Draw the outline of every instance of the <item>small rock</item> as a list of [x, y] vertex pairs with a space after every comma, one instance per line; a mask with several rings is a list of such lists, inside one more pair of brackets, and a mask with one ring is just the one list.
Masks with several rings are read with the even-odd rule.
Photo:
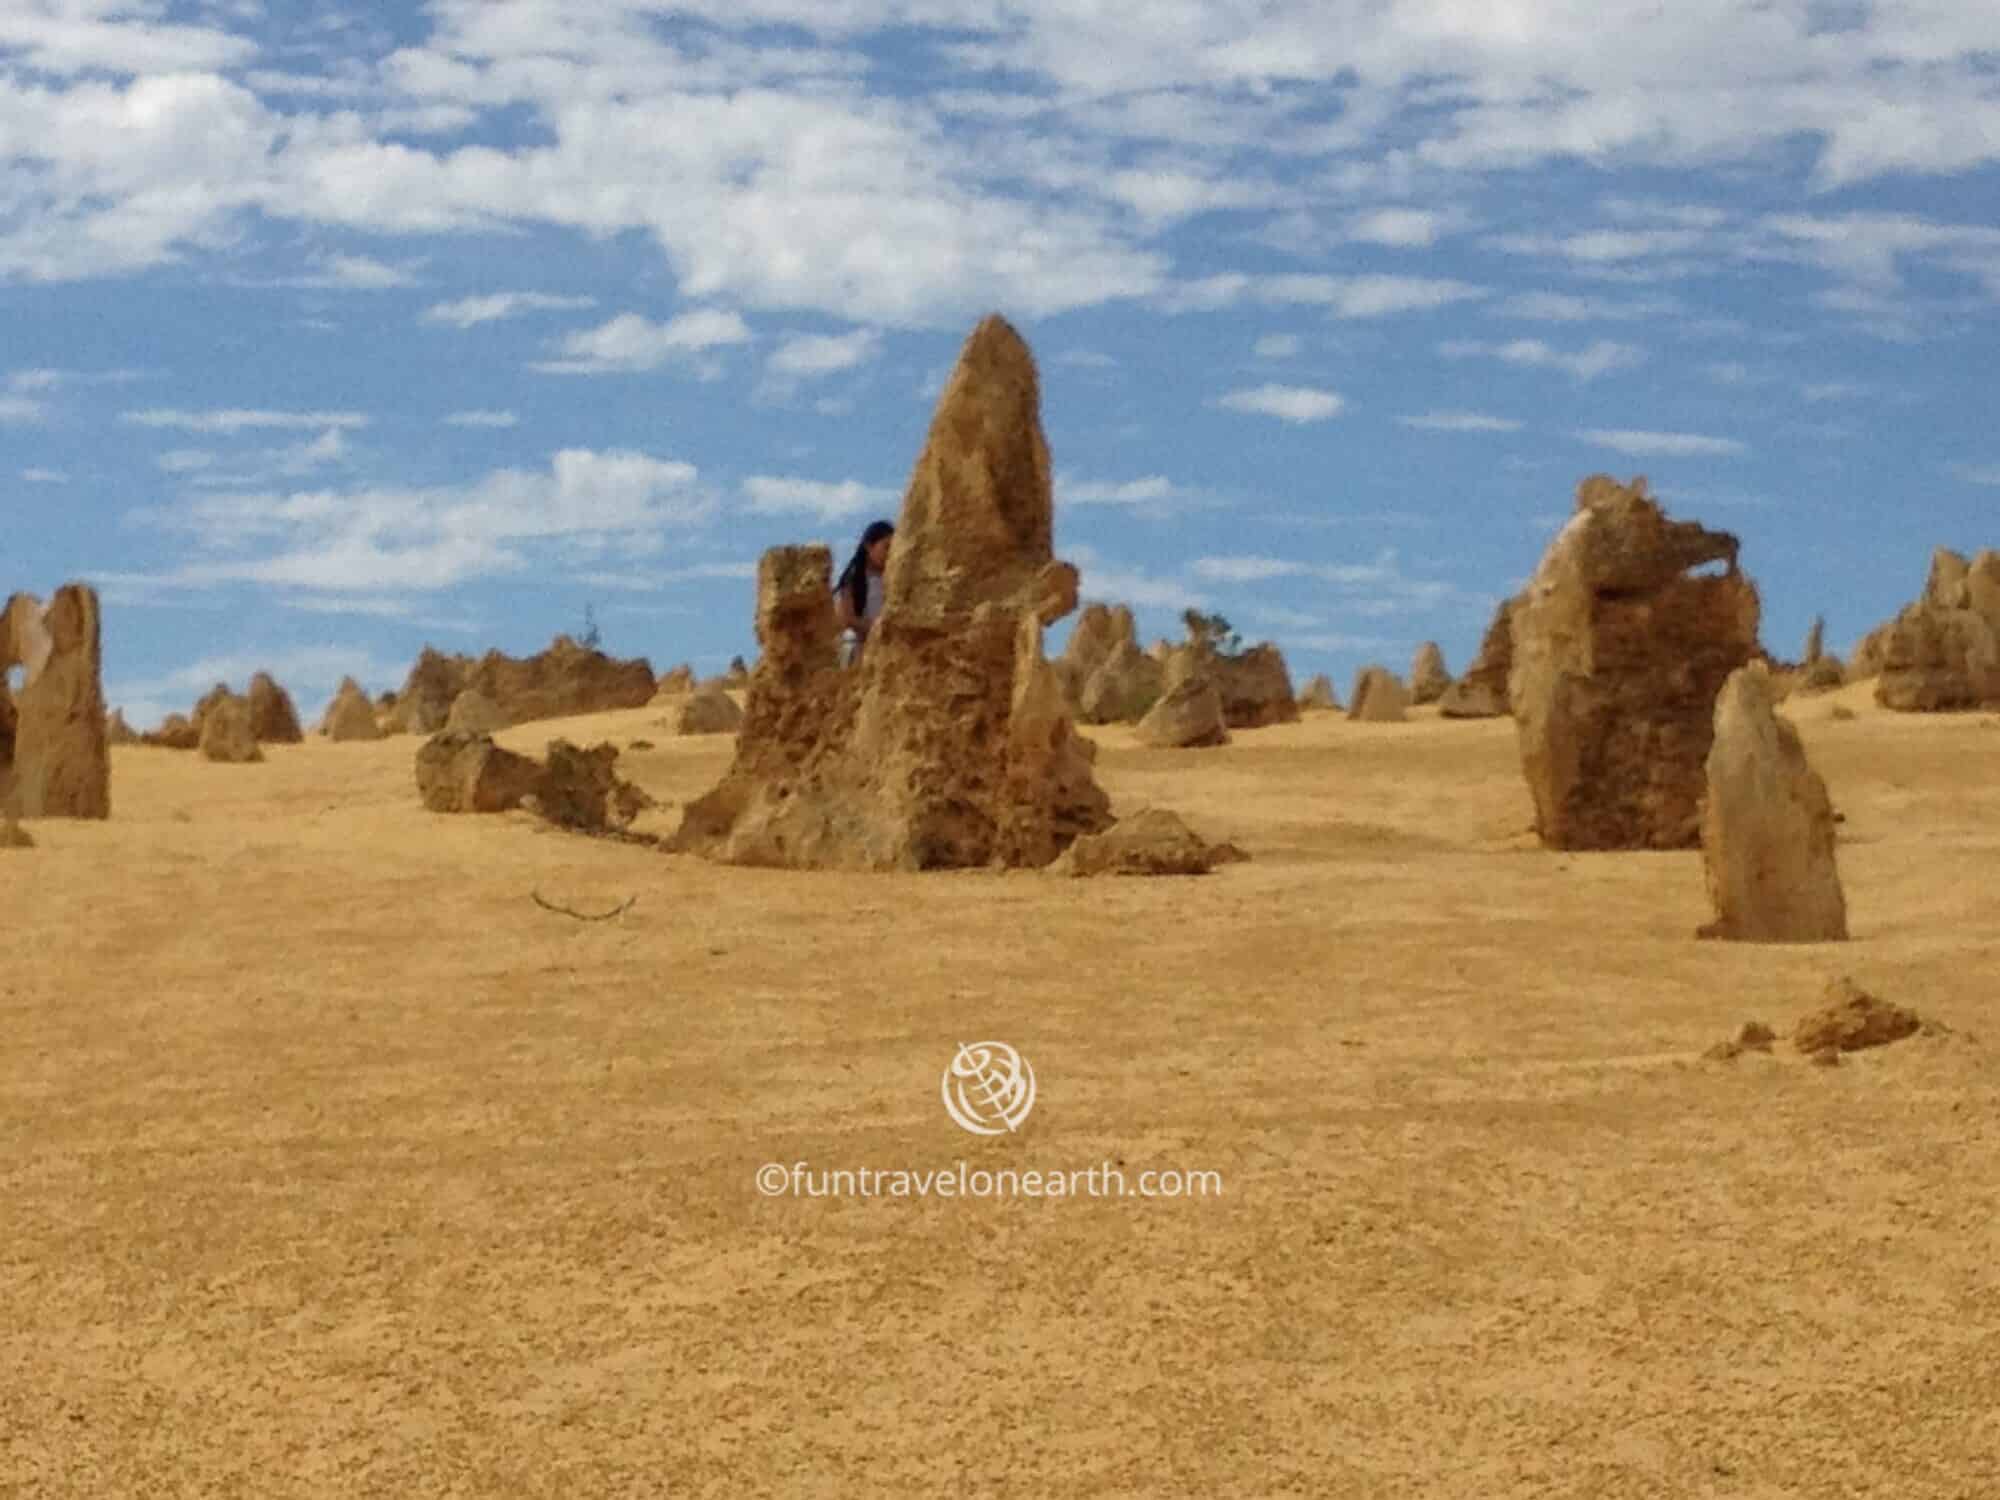
[[743, 722], [743, 711], [729, 694], [718, 686], [709, 683], [689, 696], [679, 709], [674, 722], [676, 732], [683, 735], [727, 734], [738, 732]]
[[1742, 1024], [1735, 1037], [1715, 1044], [1702, 1054], [1705, 1059], [1728, 1062], [1747, 1051], [1770, 1052], [1777, 1035], [1770, 1027], [1759, 1021], [1751, 1020]]
[[1823, 1008], [1802, 1019], [1794, 1029], [1793, 1043], [1801, 1053], [1816, 1053], [1827, 1050], [1850, 1051], [1884, 1045], [1915, 1035], [1924, 1025], [1915, 1013], [1867, 993], [1846, 976], [1831, 981], [1825, 993]]
[[1764, 1023], [1755, 1020], [1745, 1022], [1739, 1031], [1736, 1041], [1744, 1048], [1769, 1051], [1777, 1038], [1775, 1031]]
[[1205, 875], [1218, 864], [1247, 857], [1232, 845], [1212, 846], [1204, 842], [1175, 813], [1162, 809], [1141, 809], [1100, 833], [1079, 836], [1050, 867], [1053, 872], [1070, 876], [1111, 875]]
[[1747, 1020], [1736, 1029], [1736, 1035], [1725, 1042], [1718, 1042], [1701, 1055], [1713, 1062], [1733, 1062], [1745, 1052], [1770, 1052], [1770, 1045], [1778, 1039], [1778, 1033], [1759, 1020]]

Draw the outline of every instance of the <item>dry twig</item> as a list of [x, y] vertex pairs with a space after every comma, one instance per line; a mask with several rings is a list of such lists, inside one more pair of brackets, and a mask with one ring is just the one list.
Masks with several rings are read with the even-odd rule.
[[566, 906], [549, 902], [537, 892], [530, 892], [536, 904], [545, 909], [572, 917], [581, 921], [605, 921], [617, 916], [630, 908], [636, 901], [636, 894], [626, 899], [623, 903], [609, 911], [596, 914], [588, 914], [576, 911]]

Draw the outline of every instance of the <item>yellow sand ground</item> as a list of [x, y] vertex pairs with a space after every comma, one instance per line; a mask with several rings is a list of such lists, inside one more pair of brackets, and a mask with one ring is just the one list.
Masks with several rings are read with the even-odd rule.
[[[1865, 686], [1788, 706], [1846, 818], [1840, 855], [1855, 941], [1794, 949], [1696, 943], [1707, 909], [1698, 853], [1564, 856], [1535, 848], [1508, 721], [1357, 725], [1323, 714], [1203, 752], [1150, 752], [1105, 729], [1098, 771], [1120, 811], [1161, 803], [1254, 856], [1203, 879], [1067, 881], [1037, 874], [863, 877], [732, 870], [501, 817], [430, 816], [412, 789], [413, 740], [274, 748], [254, 767], [141, 748], [117, 750], [110, 823], [35, 822], [36, 849], [0, 855], [0, 1496], [1166, 1496], [1955, 1497], [2000, 1496], [2000, 863], [2000, 720], [1878, 713]], [[1220, 1197], [929, 1198], [761, 1196], [758, 1167], [943, 1171], [996, 1169], [1219, 1172]], [[1717, 1064], [1698, 1055], [1751, 1017], [1786, 1031], [1838, 973], [1954, 1029], [1816, 1068], [1786, 1050]], [[653, 738], [620, 765], [659, 797], [687, 799], [721, 773], [728, 739], [674, 740], [658, 709], [512, 729], [502, 741]], [[1038, 1102], [1018, 1135], [983, 1140], [950, 1122], [939, 1081], [959, 1042], [1014, 1044], [1037, 1071]], [[590, 912], [638, 899], [615, 920], [585, 923], [538, 907], [532, 893]]]

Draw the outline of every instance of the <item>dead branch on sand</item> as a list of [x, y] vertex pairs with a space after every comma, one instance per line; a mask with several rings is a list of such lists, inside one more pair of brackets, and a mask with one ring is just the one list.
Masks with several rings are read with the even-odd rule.
[[621, 914], [633, 906], [636, 901], [636, 893], [626, 899], [623, 903], [609, 911], [597, 914], [586, 914], [562, 905], [549, 902], [537, 891], [530, 891], [535, 903], [547, 910], [569, 916], [578, 920], [591, 922], [608, 920]]

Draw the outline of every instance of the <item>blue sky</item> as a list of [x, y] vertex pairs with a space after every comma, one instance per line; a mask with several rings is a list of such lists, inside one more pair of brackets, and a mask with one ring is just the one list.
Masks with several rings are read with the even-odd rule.
[[1085, 596], [1131, 603], [1149, 640], [1194, 604], [1284, 648], [1296, 677], [1407, 663], [1426, 638], [1462, 668], [1498, 600], [1526, 578], [1586, 473], [1646, 474], [1671, 512], [1740, 534], [1774, 651], [1793, 655], [1816, 612], [1841, 650], [1919, 591], [1932, 547], [1999, 545], [2000, 8], [1951, 0], [1543, 0], [1130, 0], [463, 0], [379, 7], [272, 0], [6, 0], [0, 22], [0, 591], [90, 579], [103, 593], [108, 696], [138, 725], [268, 666], [315, 712], [342, 674], [394, 688], [419, 648], [528, 653], [594, 612], [607, 650], [710, 671], [753, 649], [751, 573], [765, 546], [822, 539], [844, 554], [868, 519], [895, 514], [944, 372], [982, 313], [1007, 315], [1036, 349], [1057, 476], [1057, 551], [1083, 569]]

